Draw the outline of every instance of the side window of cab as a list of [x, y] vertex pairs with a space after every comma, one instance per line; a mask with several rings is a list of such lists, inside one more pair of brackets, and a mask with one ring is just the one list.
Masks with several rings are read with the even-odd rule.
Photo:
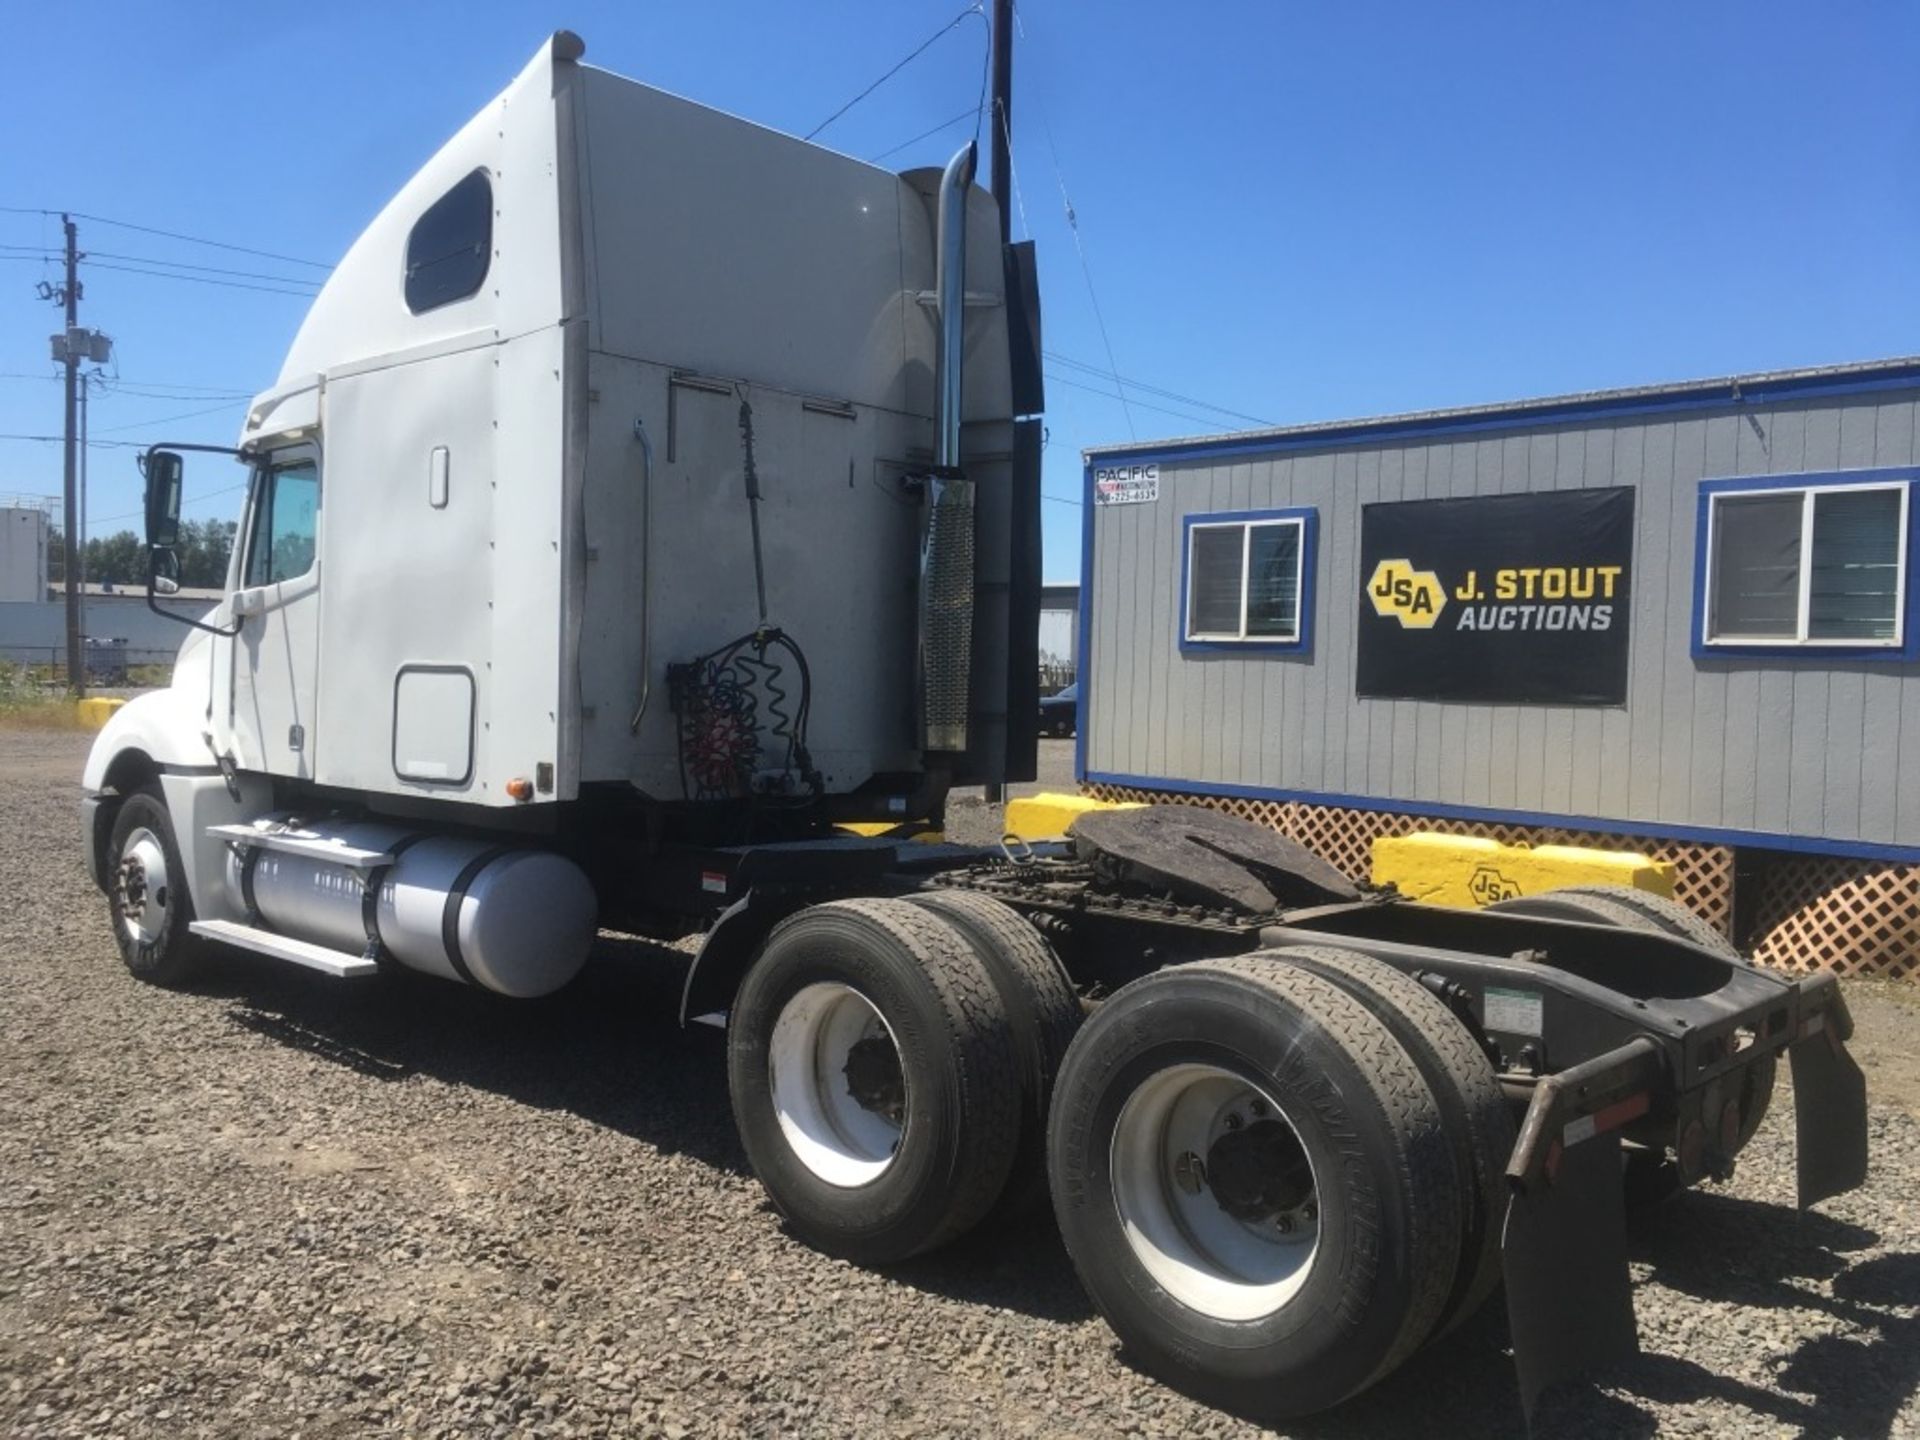
[[317, 461], [309, 455], [267, 464], [259, 473], [248, 538], [243, 584], [247, 588], [267, 586], [303, 576], [312, 569], [316, 553], [320, 489]]

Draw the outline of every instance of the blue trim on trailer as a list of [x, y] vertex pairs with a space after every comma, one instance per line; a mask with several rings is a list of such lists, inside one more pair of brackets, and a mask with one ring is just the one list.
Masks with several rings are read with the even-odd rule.
[[1779, 403], [1805, 398], [1837, 398], [1920, 386], [1920, 363], [1904, 363], [1862, 375], [1858, 370], [1825, 378], [1802, 375], [1732, 380], [1706, 388], [1667, 394], [1637, 390], [1610, 398], [1594, 397], [1521, 404], [1501, 411], [1465, 410], [1451, 414], [1349, 422], [1274, 433], [1134, 444], [1087, 450], [1085, 454], [1105, 462], [1164, 463], [1286, 451], [1333, 448], [1357, 442], [1383, 443], [1449, 435], [1539, 428], [1544, 426], [1741, 408], [1754, 403]]
[[1081, 781], [1177, 794], [1183, 793], [1241, 799], [1303, 803], [1434, 818], [1523, 825], [1635, 837], [1649, 837], [1897, 863], [1920, 863], [1920, 847], [1645, 821], [1512, 810], [1415, 800], [1272, 788], [1107, 772], [1082, 772]]
[[[1182, 654], [1278, 654], [1311, 657], [1315, 593], [1314, 583], [1317, 537], [1317, 510], [1309, 506], [1260, 510], [1184, 513], [1181, 517], [1181, 544], [1178, 647]], [[1296, 636], [1292, 639], [1195, 640], [1188, 638], [1189, 565], [1191, 553], [1191, 532], [1194, 527], [1264, 521], [1295, 521], [1300, 523], [1300, 581], [1296, 617]], [[1242, 575], [1243, 589], [1251, 578]]]
[[1093, 635], [1091, 612], [1093, 581], [1095, 495], [1092, 464], [1087, 462], [1083, 467], [1081, 570], [1078, 603], [1079, 652], [1077, 658], [1075, 678], [1077, 684], [1075, 730], [1075, 780], [1084, 780], [1086, 775], [1089, 700]]
[[[1920, 658], [1920, 607], [1912, 577], [1912, 563], [1920, 528], [1920, 508], [1912, 491], [1920, 476], [1920, 468], [1908, 466], [1705, 480], [1699, 482], [1694, 553], [1693, 604], [1690, 651], [1695, 661], [1786, 660], [1815, 664], [1836, 660], [1868, 661], [1886, 664], [1911, 663]], [[1901, 560], [1904, 594], [1903, 639], [1899, 646], [1706, 642], [1709, 506], [1714, 495], [1854, 485], [1884, 485], [1901, 482], [1907, 486], [1907, 535]]]

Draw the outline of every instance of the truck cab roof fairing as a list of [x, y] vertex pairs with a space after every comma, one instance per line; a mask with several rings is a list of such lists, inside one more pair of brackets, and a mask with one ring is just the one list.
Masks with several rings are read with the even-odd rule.
[[[561, 270], [562, 238], [552, 221], [561, 211], [555, 195], [562, 150], [555, 98], [575, 81], [575, 61], [585, 50], [578, 37], [563, 31], [555, 34], [499, 96], [458, 131], [392, 198], [349, 248], [314, 301], [283, 362], [278, 384], [351, 365], [393, 359], [476, 332], [498, 339], [553, 325], [565, 318]], [[476, 293], [416, 314], [410, 312], [405, 297], [408, 239], [422, 215], [476, 170], [485, 171], [493, 188], [492, 265]]]

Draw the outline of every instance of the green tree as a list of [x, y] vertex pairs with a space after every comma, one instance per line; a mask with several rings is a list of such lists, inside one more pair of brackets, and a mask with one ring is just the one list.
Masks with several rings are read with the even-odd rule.
[[189, 587], [220, 588], [225, 585], [228, 565], [237, 525], [231, 520], [208, 519], [200, 521], [184, 521], [181, 526], [178, 552], [180, 563], [180, 584]]
[[122, 586], [139, 586], [145, 583], [146, 552], [141, 540], [130, 530], [123, 530], [107, 537], [93, 537], [88, 540], [84, 574], [90, 583]]

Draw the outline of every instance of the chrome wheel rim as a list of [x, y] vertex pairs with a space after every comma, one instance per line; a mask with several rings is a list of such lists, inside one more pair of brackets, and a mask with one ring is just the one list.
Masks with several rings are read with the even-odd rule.
[[123, 932], [137, 945], [154, 945], [163, 937], [171, 909], [172, 893], [164, 846], [155, 832], [143, 827], [132, 831], [123, 846], [115, 877], [115, 905]]
[[1141, 1267], [1177, 1302], [1218, 1321], [1253, 1321], [1272, 1315], [1287, 1306], [1305, 1286], [1318, 1254], [1322, 1200], [1310, 1160], [1293, 1124], [1271, 1095], [1239, 1075], [1217, 1066], [1195, 1063], [1172, 1066], [1147, 1078], [1129, 1095], [1116, 1120], [1110, 1155], [1113, 1193], [1126, 1242]]
[[819, 982], [803, 987], [786, 1002], [775, 1021], [769, 1048], [769, 1072], [773, 1104], [782, 1133], [797, 1158], [816, 1177], [839, 1188], [854, 1188], [878, 1180], [892, 1164], [904, 1133], [908, 1095], [896, 1037], [877, 1007], [859, 991], [839, 982]]

